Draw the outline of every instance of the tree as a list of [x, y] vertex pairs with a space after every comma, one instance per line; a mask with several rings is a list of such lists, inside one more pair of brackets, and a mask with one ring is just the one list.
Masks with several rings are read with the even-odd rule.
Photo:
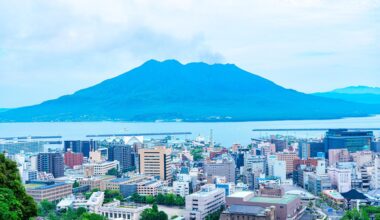
[[121, 193], [119, 192], [121, 191], [115, 190], [105, 190], [105, 195], [104, 202], [107, 203], [113, 201], [113, 199], [116, 199], [121, 201], [122, 199], [123, 201], [123, 197]]
[[107, 171], [107, 175], [118, 176], [119, 173], [117, 169], [115, 168], [113, 168]]
[[37, 206], [32, 197], [27, 194], [22, 184], [20, 175], [15, 162], [6, 158], [3, 154], [0, 154], [0, 187], [2, 190], [7, 189], [10, 191], [2, 191], [6, 193], [2, 199], [5, 200], [1, 202], [1, 207], [5, 209], [9, 208], [14, 209], [19, 213], [15, 214], [21, 217], [20, 219], [28, 219], [37, 215]]
[[38, 205], [38, 215], [41, 216], [47, 216], [50, 212], [55, 210], [56, 208], [56, 206], [51, 202], [47, 200], [42, 200]]
[[22, 217], [22, 209], [21, 204], [16, 198], [14, 194], [11, 190], [3, 188], [0, 188], [0, 219], [5, 219], [14, 220], [21, 219]]
[[165, 212], [161, 211], [158, 210], [157, 204], [154, 203], [152, 206], [152, 208], [145, 209], [141, 214], [140, 216], [140, 220], [168, 220], [168, 216]]
[[145, 201], [146, 199], [146, 203], [151, 204], [153, 204], [155, 202], [155, 198], [151, 195], [147, 195], [149, 196], [146, 196]]
[[76, 188], [80, 186], [80, 185], [77, 181], [76, 179], [73, 184], [73, 188]]
[[175, 198], [174, 194], [169, 193], [171, 194], [166, 194], [165, 197], [165, 204], [170, 206], [175, 204]]

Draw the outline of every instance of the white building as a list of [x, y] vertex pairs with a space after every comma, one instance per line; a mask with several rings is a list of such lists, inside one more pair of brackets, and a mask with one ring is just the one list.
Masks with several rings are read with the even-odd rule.
[[334, 167], [329, 167], [328, 170], [328, 174], [331, 180], [331, 182], [332, 186], [336, 187], [338, 192], [341, 193], [347, 192], [347, 191], [351, 190], [351, 170], [349, 169], [341, 169]]
[[186, 196], [186, 202], [185, 219], [194, 220], [205, 220], [206, 216], [214, 212], [219, 210], [221, 206], [225, 204], [225, 189], [216, 188], [214, 184], [207, 184], [202, 186], [200, 191], [197, 192], [190, 195]]
[[174, 181], [173, 184], [173, 193], [180, 196], [184, 197], [188, 195], [189, 195], [190, 188], [189, 186], [189, 182], [179, 181]]
[[143, 211], [143, 210], [151, 207], [148, 205], [125, 204], [121, 204], [120, 201], [116, 200], [116, 201], [109, 203], [105, 204], [98, 209], [96, 213], [104, 216], [108, 219], [113, 220], [113, 219], [124, 220], [138, 220], [140, 219], [140, 215]]
[[317, 163], [316, 170], [316, 174], [321, 175], [322, 175], [326, 173], [326, 162], [323, 158], [323, 160], [318, 160]]
[[274, 177], [279, 177], [281, 181], [281, 183], [284, 183], [286, 180], [286, 161], [285, 161], [275, 160], [272, 167], [273, 171], [272, 172]]

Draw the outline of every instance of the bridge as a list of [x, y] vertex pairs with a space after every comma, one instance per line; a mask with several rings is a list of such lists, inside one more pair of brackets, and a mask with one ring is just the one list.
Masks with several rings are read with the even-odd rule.
[[380, 130], [380, 128], [263, 128], [261, 129], [252, 129], [252, 131], [257, 132], [273, 132], [275, 131], [280, 132], [282, 131], [286, 132], [291, 131], [326, 131], [330, 129], [346, 129], [352, 131], [375, 131]]

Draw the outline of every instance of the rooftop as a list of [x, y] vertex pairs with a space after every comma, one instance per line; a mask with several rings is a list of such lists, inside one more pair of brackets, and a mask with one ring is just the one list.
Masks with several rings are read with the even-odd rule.
[[288, 194], [283, 195], [285, 196], [279, 197], [269, 197], [255, 196], [248, 200], [251, 202], [266, 203], [277, 204], [288, 204], [298, 198], [300, 197], [298, 195]]
[[231, 205], [228, 210], [229, 213], [235, 213], [248, 214], [257, 215], [263, 213], [265, 210], [266, 209], [258, 206], [239, 205]]
[[126, 181], [130, 180], [130, 178], [128, 177], [124, 178], [119, 178], [111, 180], [110, 182], [117, 183], [125, 182]]
[[58, 187], [58, 186], [69, 185], [67, 184], [62, 182], [58, 182], [50, 185], [42, 184], [26, 184], [25, 186], [27, 189], [42, 190]]

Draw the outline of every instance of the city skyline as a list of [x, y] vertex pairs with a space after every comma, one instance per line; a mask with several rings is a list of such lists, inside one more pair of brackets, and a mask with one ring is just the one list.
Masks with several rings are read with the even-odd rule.
[[0, 108], [15, 107], [35, 104], [77, 91], [123, 73], [150, 59], [176, 59], [183, 63], [202, 61], [208, 63], [233, 63], [244, 69], [273, 81], [282, 86], [307, 93], [332, 90], [338, 88], [357, 85], [380, 86], [380, 66], [377, 61], [379, 53], [379, 1], [373, 0], [359, 1], [272, 1], [233, 2], [164, 1], [153, 3], [142, 1], [131, 2], [115, 1], [109, 4], [100, 1], [28, 2], [21, 4], [0, 1], [2, 11], [0, 24], [2, 28], [0, 50], [0, 75], [1, 79]]

